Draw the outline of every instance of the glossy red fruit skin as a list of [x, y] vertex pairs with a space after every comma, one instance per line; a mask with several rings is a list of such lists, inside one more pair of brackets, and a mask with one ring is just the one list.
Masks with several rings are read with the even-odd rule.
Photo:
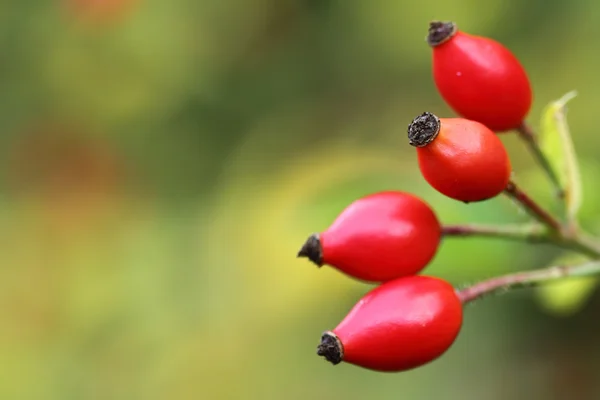
[[500, 139], [486, 126], [478, 122], [461, 118], [439, 118], [440, 129], [438, 134], [432, 142], [422, 147], [417, 147], [418, 162], [422, 175], [429, 184], [439, 192], [449, 197], [466, 203], [486, 200], [495, 197], [505, 189], [510, 179], [512, 168], [508, 152]]
[[502, 132], [517, 128], [525, 119], [531, 107], [533, 99], [531, 85], [525, 69], [513, 53], [501, 44], [494, 40], [457, 31], [454, 35], [444, 42], [433, 47], [433, 77], [439, 92], [448, 105], [462, 117], [480, 122], [497, 132]]
[[417, 274], [435, 257], [441, 238], [441, 227], [438, 218], [429, 205], [415, 195], [398, 191], [384, 191], [363, 197], [355, 201], [342, 211], [328, 229], [320, 234], [323, 262], [357, 279], [372, 282], [383, 282], [403, 276]]
[[385, 283], [368, 293], [356, 304], [345, 318], [333, 331], [343, 346], [343, 361], [372, 370], [391, 372], [408, 370], [425, 364], [436, 359], [448, 350], [458, 336], [463, 320], [462, 305], [453, 287], [447, 282], [438, 278], [423, 276], [413, 276], [402, 278]]

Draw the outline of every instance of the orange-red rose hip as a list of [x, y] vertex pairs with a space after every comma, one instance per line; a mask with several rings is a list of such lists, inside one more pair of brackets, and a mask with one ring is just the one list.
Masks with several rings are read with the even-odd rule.
[[319, 266], [326, 264], [336, 268], [346, 274], [361, 280], [373, 282], [383, 282], [403, 276], [416, 274], [430, 262], [436, 253], [440, 242], [441, 226], [435, 213], [423, 200], [411, 194], [398, 191], [385, 191], [363, 197], [353, 202], [341, 212], [332, 224], [323, 232], [310, 236], [298, 254], [301, 257], [306, 257]]
[[451, 198], [465, 202], [482, 201], [496, 196], [506, 188], [512, 171], [509, 156], [501, 140], [489, 128], [478, 122], [460, 118], [439, 118], [433, 114], [427, 112], [413, 119], [408, 128], [409, 143], [416, 147], [419, 165], [422, 175], [431, 186], [441, 193]]
[[532, 104], [532, 90], [526, 71], [513, 53], [500, 43], [488, 38], [468, 34], [458, 30], [453, 22], [431, 22], [427, 40], [433, 51], [433, 77], [439, 92], [444, 99], [457, 113], [465, 118], [481, 122], [493, 130], [500, 132], [518, 128], [527, 116]]
[[317, 353], [335, 365], [343, 361], [352, 364], [377, 371], [394, 372], [404, 371], [429, 363], [444, 354], [453, 343], [459, 333], [462, 323], [462, 304], [451, 284], [437, 278], [422, 276], [410, 276], [386, 282], [365, 295], [352, 309], [336, 328], [323, 334]]

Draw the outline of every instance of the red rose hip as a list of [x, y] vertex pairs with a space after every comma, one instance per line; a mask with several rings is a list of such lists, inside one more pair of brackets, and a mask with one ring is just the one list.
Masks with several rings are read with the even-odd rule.
[[441, 236], [441, 227], [437, 216], [427, 203], [414, 195], [398, 191], [385, 191], [363, 197], [353, 202], [341, 212], [335, 220], [324, 232], [310, 236], [298, 254], [299, 257], [306, 257], [319, 266], [327, 264], [357, 279], [373, 282], [383, 282], [400, 277], [418, 273], [431, 261], [437, 251]]
[[500, 43], [488, 38], [468, 34], [459, 30], [453, 22], [442, 22], [436, 21], [430, 23], [429, 33], [427, 40], [433, 51], [433, 75], [435, 83], [441, 95], [451, 108], [463, 117], [483, 123], [491, 129], [500, 132], [518, 128], [526, 117], [531, 107], [533, 95], [529, 79], [525, 70], [513, 53]]
[[423, 176], [430, 185], [441, 193], [451, 198], [465, 202], [482, 201], [496, 196], [505, 189], [509, 181], [512, 169], [508, 154], [501, 140], [489, 128], [478, 122], [461, 118], [439, 118], [433, 114], [426, 112], [414, 119], [408, 127], [409, 143], [417, 149], [419, 167]]
[[386, 282], [365, 295], [353, 308], [336, 328], [323, 334], [317, 353], [335, 365], [342, 361], [369, 369], [387, 372], [397, 372], [419, 367], [436, 359], [446, 352], [458, 335], [462, 325], [462, 305], [452, 285], [440, 279], [426, 276], [409, 276]]

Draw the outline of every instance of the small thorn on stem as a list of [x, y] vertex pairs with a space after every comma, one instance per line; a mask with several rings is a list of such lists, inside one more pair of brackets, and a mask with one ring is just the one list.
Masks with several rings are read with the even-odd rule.
[[328, 331], [323, 334], [319, 345], [317, 349], [317, 355], [322, 356], [334, 365], [341, 363], [343, 359], [343, 347], [339, 339], [335, 333]]
[[319, 267], [323, 266], [322, 257], [322, 249], [320, 241], [318, 234], [314, 234], [309, 237], [300, 250], [297, 255], [297, 257], [305, 257], [307, 258]]

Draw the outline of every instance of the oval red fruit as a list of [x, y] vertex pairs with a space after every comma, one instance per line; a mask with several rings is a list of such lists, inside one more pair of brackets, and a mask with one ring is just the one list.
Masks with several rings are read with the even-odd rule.
[[366, 294], [335, 329], [324, 334], [317, 352], [335, 365], [343, 361], [352, 364], [377, 371], [394, 372], [403, 371], [421, 366], [436, 359], [448, 350], [458, 335], [462, 325], [462, 304], [451, 284], [437, 278], [422, 276], [412, 276], [397, 279], [383, 284]]
[[486, 126], [478, 122], [461, 118], [439, 118], [433, 114], [427, 112], [413, 119], [408, 128], [409, 143], [417, 148], [419, 167], [423, 176], [430, 185], [441, 193], [451, 198], [465, 202], [482, 201], [496, 196], [505, 189], [509, 181], [512, 169], [508, 154], [501, 140]]
[[471, 35], [458, 30], [453, 22], [431, 22], [427, 40], [433, 50], [433, 75], [435, 83], [441, 95], [451, 108], [463, 117], [483, 123], [491, 129], [500, 132], [518, 128], [525, 119], [531, 107], [533, 98], [530, 81], [524, 68], [514, 54], [503, 45], [489, 38]]
[[345, 208], [325, 231], [311, 236], [300, 251], [298, 256], [307, 257], [319, 266], [326, 264], [336, 268], [346, 274], [361, 280], [373, 282], [381, 282], [418, 273], [431, 261], [437, 251], [441, 236], [441, 227], [437, 216], [427, 203], [414, 195], [398, 191], [385, 191], [363, 197], [355, 201]]

